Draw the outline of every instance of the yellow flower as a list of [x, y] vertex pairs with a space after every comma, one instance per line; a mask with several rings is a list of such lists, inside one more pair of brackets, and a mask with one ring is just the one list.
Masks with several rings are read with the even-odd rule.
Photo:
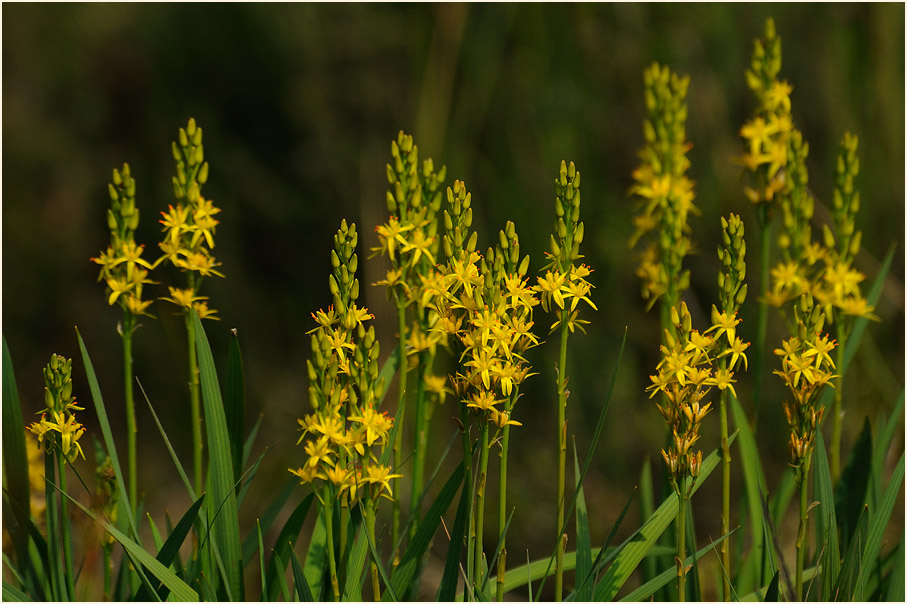
[[200, 196], [196, 207], [193, 212], [194, 231], [190, 247], [195, 248], [198, 244], [201, 238], [204, 237], [207, 243], [209, 248], [213, 248], [214, 244], [213, 235], [215, 227], [220, 222], [212, 217], [221, 211], [220, 209], [215, 207], [211, 201]]
[[541, 292], [541, 303], [545, 312], [549, 312], [549, 302], [552, 298], [560, 309], [564, 309], [564, 299], [562, 290], [565, 284], [567, 278], [567, 274], [562, 274], [559, 270], [552, 271], [548, 270], [545, 277], [537, 277], [538, 285], [534, 287], [535, 291]]
[[[377, 491], [373, 491], [373, 497], [377, 498], [378, 495], [391, 499], [393, 495], [390, 485], [390, 480], [396, 478], [401, 478], [403, 474], [395, 474], [391, 473], [391, 468], [383, 465], [373, 465], [371, 464], [366, 467], [366, 475], [363, 482], [378, 486]], [[385, 490], [388, 491], [386, 495], [382, 492]]]
[[108, 297], [108, 304], [113, 305], [119, 297], [119, 296], [128, 292], [134, 287], [134, 283], [125, 278], [109, 278], [106, 285], [110, 288], [111, 292]]
[[433, 265], [435, 260], [429, 249], [435, 239], [434, 237], [426, 237], [423, 229], [417, 229], [412, 232], [411, 240], [404, 245], [401, 249], [401, 254], [409, 252], [414, 252], [409, 262], [410, 266], [415, 267], [423, 253]]
[[193, 226], [188, 223], [189, 213], [189, 208], [179, 204], [175, 209], [172, 205], [168, 205], [168, 212], [161, 212], [163, 219], [159, 221], [164, 226], [163, 231], [167, 231], [167, 241], [173, 246], [178, 246], [182, 233], [193, 231]]
[[730, 369], [735, 368], [740, 358], [743, 358], [745, 370], [748, 370], [748, 361], [744, 351], [748, 348], [750, 344], [742, 341], [741, 339], [735, 337], [728, 348], [719, 356], [731, 355]]
[[203, 251], [194, 251], [180, 250], [176, 253], [184, 258], [177, 257], [172, 259], [173, 264], [179, 268], [186, 270], [198, 272], [203, 276], [215, 275], [221, 277], [225, 276], [221, 273], [213, 268], [221, 264], [214, 261], [216, 260]]
[[195, 302], [200, 301], [207, 300], [207, 297], [201, 296], [196, 296], [192, 290], [169, 287], [170, 297], [165, 297], [161, 299], [175, 304], [182, 307], [189, 308], [193, 307]]
[[502, 430], [506, 426], [510, 425], [517, 426], [522, 426], [521, 423], [510, 419], [511, 415], [509, 411], [500, 411], [491, 407], [489, 415], [489, 421]]
[[376, 411], [370, 407], [366, 407], [361, 416], [350, 416], [348, 421], [361, 423], [366, 431], [366, 445], [370, 447], [378, 440], [386, 444], [388, 434], [393, 425], [393, 419], [388, 417], [386, 413]]
[[374, 249], [374, 251], [379, 251], [383, 255], [386, 250], [391, 260], [395, 262], [395, 249], [398, 244], [405, 246], [408, 243], [401, 233], [414, 229], [414, 224], [401, 225], [396, 216], [391, 216], [387, 224], [376, 227], [376, 231], [379, 236], [380, 247]]
[[479, 393], [470, 395], [470, 399], [472, 402], [467, 403], [467, 407], [474, 408], [487, 412], [495, 408], [493, 406], [503, 401], [494, 398], [494, 393], [488, 390], [484, 390]]

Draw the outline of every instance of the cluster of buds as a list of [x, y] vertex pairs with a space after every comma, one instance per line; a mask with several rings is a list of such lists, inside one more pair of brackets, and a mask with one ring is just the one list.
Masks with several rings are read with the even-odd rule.
[[745, 300], [747, 292], [746, 277], [744, 226], [738, 215], [730, 214], [727, 220], [722, 216], [722, 245], [717, 249], [722, 268], [718, 275], [719, 301], [721, 311], [713, 304], [711, 312], [712, 327], [705, 333], [714, 333], [716, 344], [715, 352], [719, 360], [730, 355], [730, 367], [726, 361], [720, 362], [716, 374], [716, 384], [721, 389], [727, 388], [736, 396], [733, 386], [733, 377], [735, 369], [743, 359], [745, 370], [747, 362], [745, 352], [749, 345], [737, 336], [736, 327], [741, 321], [736, 317], [740, 307]]
[[639, 197], [640, 212], [633, 219], [635, 231], [629, 242], [629, 247], [634, 248], [640, 239], [646, 237], [646, 242], [642, 250], [637, 274], [642, 281], [642, 294], [650, 306], [663, 295], [667, 304], [673, 306], [679, 301], [681, 293], [689, 286], [689, 271], [682, 271], [682, 262], [692, 245], [689, 236], [688, 216], [692, 212], [696, 214], [694, 184], [686, 175], [690, 163], [686, 155], [692, 145], [686, 140], [685, 126], [687, 115], [686, 96], [690, 77], [681, 77], [668, 68], [654, 64], [644, 72], [647, 118], [644, 122], [645, 147], [639, 152], [643, 162], [632, 174], [635, 183], [629, 191]]
[[45, 388], [44, 392], [45, 408], [37, 413], [41, 414], [41, 420], [33, 423], [28, 429], [37, 436], [39, 447], [43, 442], [46, 453], [57, 450], [71, 462], [79, 456], [85, 457], [79, 441], [85, 430], [81, 423], [76, 422], [74, 411], [85, 409], [76, 405], [76, 399], [72, 395], [72, 383], [71, 374], [72, 360], [53, 354], [44, 371]]
[[559, 326], [566, 326], [571, 333], [577, 328], [585, 332], [583, 325], [590, 323], [578, 318], [578, 305], [581, 301], [598, 310], [589, 296], [592, 286], [586, 279], [593, 270], [584, 264], [575, 265], [583, 257], [578, 250], [584, 238], [584, 223], [580, 221], [580, 174], [572, 161], [568, 164], [562, 160], [555, 184], [556, 194], [555, 207], [556, 215], [555, 232], [550, 239], [550, 251], [545, 253], [548, 263], [543, 269], [545, 276], [537, 278], [537, 284], [533, 289], [540, 294], [541, 304], [545, 312], [555, 312], [557, 319], [549, 331], [554, 332]]
[[835, 365], [830, 354], [837, 344], [826, 334], [822, 334], [825, 322], [825, 315], [820, 306], [815, 305], [811, 295], [804, 294], [795, 309], [798, 328], [796, 335], [783, 342], [781, 347], [773, 352], [781, 358], [781, 370], [774, 371], [784, 382], [791, 394], [791, 399], [784, 403], [784, 412], [791, 430], [790, 444], [790, 464], [796, 468], [807, 462], [814, 445], [816, 431], [821, 423], [824, 407], [819, 404], [819, 396], [823, 387], [828, 384], [834, 387], [830, 380], [840, 376], [833, 375]]
[[121, 170], [113, 169], [112, 181], [108, 187], [111, 205], [107, 213], [107, 221], [111, 236], [110, 245], [97, 257], [90, 260], [102, 267], [97, 281], [105, 281], [108, 292], [108, 304], [113, 306], [118, 300], [123, 309], [135, 316], [148, 315], [147, 310], [152, 300], [142, 300], [142, 289], [144, 284], [154, 283], [148, 279], [150, 272], [157, 263], [150, 263], [141, 257], [144, 247], [135, 243], [134, 234], [139, 222], [139, 211], [135, 204], [136, 183], [131, 174], [128, 164], [124, 164]]
[[201, 194], [202, 186], [207, 182], [209, 170], [208, 164], [204, 159], [202, 129], [198, 127], [194, 119], [190, 119], [186, 128], [180, 128], [178, 142], [172, 142], [172, 151], [176, 166], [176, 174], [172, 180], [176, 206], [170, 205], [160, 221], [163, 226], [164, 238], [159, 244], [165, 258], [173, 265], [189, 275], [188, 287], [184, 289], [169, 287], [170, 297], [161, 298], [187, 310], [193, 307], [201, 319], [215, 319], [216, 310], [208, 308], [207, 297], [198, 295], [202, 279], [208, 276], [225, 277], [215, 267], [220, 266], [213, 255], [215, 227], [219, 222], [215, 217], [221, 210]]
[[373, 326], [365, 327], [365, 322], [374, 318], [366, 308], [358, 306], [359, 282], [355, 275], [358, 266], [356, 226], [343, 221], [334, 239], [334, 249], [331, 254], [333, 274], [328, 277], [333, 306], [312, 314], [317, 326], [310, 332], [313, 356], [307, 363], [309, 382], [309, 400], [314, 412], [299, 420], [302, 433], [297, 444], [305, 443], [306, 462], [302, 467], [289, 470], [304, 483], [311, 483], [318, 493], [323, 485], [331, 485], [333, 497], [346, 497], [353, 503], [363, 492], [373, 500], [391, 496], [390, 480], [398, 476], [378, 461], [381, 447], [386, 445], [394, 421], [376, 408], [384, 393], [384, 381], [379, 376], [378, 359], [379, 347]]
[[786, 169], [789, 159], [789, 142], [793, 128], [790, 95], [793, 89], [787, 81], [777, 79], [781, 66], [781, 41], [776, 32], [773, 19], [766, 20], [764, 39], [755, 39], [750, 68], [746, 73], [747, 84], [757, 97], [759, 104], [755, 117], [743, 126], [739, 134], [747, 141], [747, 151], [739, 161], [753, 176], [753, 183], [745, 188], [746, 195], [752, 203], [770, 207], [778, 194], [786, 188]]

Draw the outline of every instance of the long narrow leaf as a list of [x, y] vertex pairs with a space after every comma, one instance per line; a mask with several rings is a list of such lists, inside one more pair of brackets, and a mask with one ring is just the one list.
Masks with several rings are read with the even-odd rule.
[[307, 582], [319, 601], [325, 598], [324, 592], [327, 588], [327, 584], [324, 580], [325, 573], [327, 568], [326, 526], [323, 509], [319, 505], [315, 528], [310, 539], [304, 566], [304, 570]]
[[866, 535], [868, 531], [868, 509], [864, 507], [856, 525], [856, 529], [852, 538], [846, 555], [843, 560], [841, 570], [836, 581], [834, 597], [834, 601], [851, 601], [855, 599], [864, 600], [857, 591], [861, 573], [860, 567], [865, 549], [866, 541]]
[[461, 494], [457, 512], [451, 532], [449, 545], [443, 574], [436, 600], [440, 602], [453, 601], [457, 592], [461, 554], [466, 536], [469, 501], [468, 490], [464, 489]]
[[864, 586], [868, 584], [870, 575], [877, 565], [882, 545], [882, 540], [897, 499], [904, 476], [904, 454], [902, 454], [878, 508], [872, 516], [867, 536], [866, 548], [863, 552], [861, 582]]
[[193, 487], [187, 476], [181, 463], [173, 448], [160, 420], [153, 407], [148, 396], [143, 387], [140, 381], [136, 380], [143, 396], [166, 446], [179, 475], [192, 500], [197, 498]]
[[2, 600], [8, 602], [28, 602], [32, 601], [27, 594], [4, 580], [2, 583]]
[[885, 600], [891, 602], [900, 602], [905, 601], [905, 560], [904, 551], [905, 543], [903, 535], [895, 553], [891, 572], [888, 577], [888, 585]]
[[309, 493], [298, 505], [290, 516], [280, 532], [274, 546], [274, 550], [267, 570], [268, 584], [266, 593], [269, 600], [276, 600], [279, 585], [277, 575], [283, 575], [286, 570], [286, 563], [289, 558], [289, 551], [297, 540], [303, 524], [314, 499], [314, 493]]
[[[289, 498], [295, 490], [299, 479], [291, 478], [284, 487], [273, 500], [260, 519], [263, 532], [267, 534], [276, 518]], [[248, 566], [257, 549], [257, 542], [254, 535], [249, 534], [243, 544], [243, 555], [244, 567]]]
[[[231, 447], [220, 389], [208, 339], [198, 315], [192, 310], [199, 369], [199, 374], [208, 444], [210, 487], [211, 491], [208, 501], [209, 514], [214, 520], [215, 541], [224, 564], [230, 591], [238, 598], [243, 599], [243, 566], [234, 481]], [[219, 512], [212, 508], [219, 504], [223, 505]]]
[[[631, 601], [636, 602], [648, 600], [652, 596], [661, 588], [677, 578], [677, 568], [670, 568], [653, 579], [647, 582], [620, 600], [628, 602]], [[731, 532], [714, 541], [696, 552], [695, 559], [700, 559], [706, 554], [730, 536], [734, 531]], [[693, 563], [694, 556], [690, 555], [685, 560], [684, 565], [687, 566]]]
[[[126, 485], [116, 449], [114, 440], [100, 389], [92, 363], [83, 339], [76, 327], [76, 332], [84, 367], [98, 422], [103, 434], [105, 445], [113, 467], [118, 485]], [[136, 543], [140, 546], [141, 541], [126, 489], [119, 489], [119, 501], [123, 504], [118, 507], [118, 513], [126, 517]]]
[[147, 569], [166, 587], [178, 601], [198, 601], [198, 594], [178, 577], [170, 569], [148, 553], [136, 542], [104, 520], [95, 516], [90, 510], [64, 492], [60, 491], [72, 504], [76, 506], [91, 519], [107, 531], [116, 541], [120, 543], [131, 557]]
[[862, 430], [845, 465], [835, 489], [835, 505], [841, 527], [840, 540], [842, 548], [849, 544], [855, 529], [859, 517], [863, 510], [870, 477], [872, 460], [872, 439], [869, 421], [865, 418]]
[[576, 539], [577, 543], [576, 550], [577, 555], [576, 570], [577, 581], [581, 585], [576, 589], [575, 599], [582, 602], [589, 601], [593, 593], [593, 584], [585, 580], [591, 572], [592, 566], [591, 541], [589, 530], [589, 525], [583, 488], [579, 481], [580, 476], [578, 459], [574, 440], [574, 470], [577, 481], [576, 487], [578, 494], [576, 512]]
[[819, 504], [816, 514], [817, 520], [817, 547], [822, 551], [821, 572], [820, 599], [825, 600], [831, 600], [835, 581], [840, 568], [840, 554], [834, 496], [830, 471], [827, 459], [827, 455], [821, 431], [817, 431], [816, 447], [813, 456], [815, 463], [814, 482], [815, 486], [814, 490], [815, 496]]
[[224, 393], [224, 409], [231, 451], [234, 477], [242, 474], [245, 424], [245, 393], [243, 363], [236, 329], [232, 329], [231, 333]]
[[20, 404], [11, 357], [4, 337], [2, 341], [2, 410], [3, 476], [6, 490], [11, 503], [15, 522], [4, 522], [4, 529], [8, 526], [15, 545], [19, 563], [24, 565], [27, 558], [27, 538], [26, 525], [27, 515], [23, 518], [21, 512], [29, 510], [30, 494], [26, 445], [24, 431], [25, 427]]
[[[611, 601], [665, 529], [675, 518], [678, 511], [679, 503], [676, 494], [672, 494], [667, 499], [624, 546], [595, 588], [594, 601]], [[700, 475], [694, 483], [692, 491], [694, 494], [720, 462], [720, 450], [715, 449], [702, 463]], [[733, 442], [737, 435], [736, 432], [729, 440], [729, 445]]]
[[290, 550], [291, 560], [294, 578], [294, 587], [298, 600], [304, 602], [314, 602], [315, 600], [307, 581], [302, 567], [293, 547]]
[[261, 601], [270, 601], [268, 594], [268, 584], [265, 567], [264, 556], [264, 549], [260, 521], [256, 521], [260, 573], [261, 581]]

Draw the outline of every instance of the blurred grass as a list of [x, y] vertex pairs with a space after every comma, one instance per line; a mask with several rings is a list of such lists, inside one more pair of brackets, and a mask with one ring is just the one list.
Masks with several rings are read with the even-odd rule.
[[[137, 236], [155, 257], [158, 212], [171, 203], [169, 142], [191, 115], [204, 127], [211, 173], [206, 190], [222, 209], [216, 252], [228, 279], [206, 281], [205, 292], [224, 320], [207, 327], [216, 364], [226, 368], [229, 328], [238, 328], [245, 359], [248, 421], [265, 412], [259, 443], [278, 443], [259, 475], [260, 485], [285, 483], [285, 467], [298, 457], [292, 425], [307, 408], [304, 371], [311, 312], [331, 302], [324, 284], [332, 235], [342, 217], [358, 221], [366, 249], [374, 244], [373, 226], [384, 219], [384, 171], [390, 140], [401, 128], [413, 133], [423, 155], [448, 165], [448, 179], [463, 178], [472, 192], [482, 250], [508, 218], [515, 221], [524, 248], [539, 269], [553, 218], [553, 179], [560, 159], [573, 159], [584, 174], [586, 251], [599, 308], [585, 337], [571, 339], [572, 375], [568, 414], [581, 454], [592, 436], [581, 428], [595, 421], [625, 325], [630, 332], [610, 419], [585, 487], [592, 537], [604, 534], [633, 486], [644, 457], [655, 456], [663, 443], [658, 414], [642, 391], [657, 360], [658, 318], [643, 311], [632, 256], [626, 249], [632, 205], [626, 194], [642, 138], [642, 70], [655, 59], [691, 76], [688, 136], [701, 216], [692, 222], [699, 253], [687, 260], [693, 276], [687, 304], [700, 324], [715, 298], [719, 215], [740, 212], [752, 237], [756, 223], [741, 193], [740, 170], [729, 159], [742, 151], [737, 132], [755, 104], [742, 79], [753, 41], [772, 14], [784, 43], [782, 76], [792, 82], [794, 119], [811, 145], [809, 167], [818, 221], [827, 221], [837, 143], [845, 129], [860, 135], [863, 250], [856, 264], [872, 279], [890, 243], [904, 243], [904, 5], [735, 5], [70, 5], [5, 4], [3, 10], [3, 331], [16, 364], [25, 416], [41, 407], [41, 367], [52, 351], [74, 356], [73, 324], [91, 337], [94, 361], [117, 434], [123, 433], [117, 312], [107, 307], [90, 258], [106, 244], [106, 185], [112, 168], [127, 160], [136, 176], [142, 220]], [[514, 413], [523, 424], [511, 444], [512, 551], [545, 548], [550, 507], [529, 505], [551, 489], [543, 480], [554, 472], [552, 348], [542, 346], [530, 359], [539, 372]], [[904, 248], [900, 248], [879, 304], [882, 325], [872, 325], [846, 385], [845, 450], [852, 445], [863, 416], [890, 411], [904, 382]], [[189, 454], [182, 319], [162, 302], [135, 339], [134, 365], [180, 455]], [[784, 419], [768, 405], [761, 418], [760, 443], [769, 486], [785, 471]], [[166, 463], [144, 466], [140, 489], [148, 498], [146, 509], [158, 509], [182, 488]], [[384, 356], [394, 348], [393, 311], [379, 288], [367, 287], [364, 301], [375, 314]], [[139, 405], [140, 455], [167, 455], [146, 409]], [[365, 262], [363, 284], [376, 282], [383, 270], [379, 260]], [[716, 535], [718, 519], [699, 514], [699, 531]], [[753, 306], [743, 314], [743, 336], [752, 340]], [[446, 434], [453, 411], [448, 407], [434, 415]], [[769, 343], [779, 341], [783, 329], [771, 314]], [[765, 400], [778, 400], [782, 389], [769, 378]], [[258, 513], [268, 504], [250, 492], [250, 508]], [[705, 442], [717, 442], [717, 426], [708, 425]], [[718, 495], [708, 483], [697, 501]], [[756, 284], [754, 239], [749, 280]], [[88, 400], [87, 386], [76, 382], [76, 395]]]

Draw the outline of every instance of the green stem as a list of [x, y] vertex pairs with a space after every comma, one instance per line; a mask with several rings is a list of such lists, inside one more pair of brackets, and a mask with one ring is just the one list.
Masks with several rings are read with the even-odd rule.
[[[726, 535], [729, 531], [730, 499], [730, 471], [731, 459], [728, 441], [728, 424], [727, 405], [728, 391], [726, 389], [721, 391], [720, 404], [721, 438], [721, 443], [723, 462], [723, 487], [722, 500], [721, 535]], [[730, 601], [731, 597], [730, 586], [730, 575], [731, 571], [728, 538], [721, 542], [720, 552], [724, 569], [723, 576], [723, 596], [725, 601]], [[726, 364], [723, 359], [722, 368]]]
[[796, 544], [796, 593], [798, 598], [802, 601], [803, 597], [803, 573], [805, 557], [807, 547], [806, 538], [808, 523], [807, 495], [808, 489], [808, 485], [807, 481], [808, 477], [810, 461], [809, 454], [798, 470], [799, 473], [798, 480], [800, 488], [800, 507], [799, 526]]
[[685, 485], [683, 480], [677, 494], [680, 503], [676, 520], [678, 536], [677, 542], [678, 552], [677, 568], [678, 578], [678, 601], [685, 602], [685, 571], [686, 543], [685, 524], [687, 500]]
[[[472, 461], [472, 450], [469, 432], [469, 410], [465, 403], [458, 403], [459, 410], [463, 451], [463, 459], [465, 479], [464, 485], [465, 495], [471, 504], [473, 496]], [[473, 545], [475, 537], [475, 518], [473, 513], [472, 504], [469, 508], [467, 539], [467, 581], [464, 596], [465, 601], [472, 601], [473, 593], [471, 587], [474, 574], [474, 556]]]
[[[396, 433], [393, 445], [394, 470], [399, 471], [402, 461], [403, 423], [404, 425], [407, 382], [406, 331], [406, 320], [404, 304], [397, 295], [398, 332], [399, 341], [398, 352], [398, 370], [399, 374], [398, 391], [398, 400]], [[391, 543], [395, 545], [399, 542], [401, 518], [400, 513], [400, 497], [395, 497], [393, 501]], [[393, 563], [394, 568], [399, 564], [399, 548], [395, 548]], [[393, 489], [398, 492], [399, 479], [395, 477]]]
[[127, 430], [128, 494], [133, 513], [137, 510], [138, 503], [137, 494], [137, 462], [136, 449], [137, 427], [135, 417], [133, 381], [132, 337], [134, 332], [135, 318], [128, 310], [124, 310], [123, 330], [122, 334], [123, 346], [125, 398]]
[[[499, 489], [499, 504], [498, 517], [499, 539], [501, 543], [501, 549], [498, 560], [496, 601], [503, 601], [504, 589], [504, 578], [506, 567], [506, 537], [504, 533], [506, 522], [507, 471], [508, 463], [509, 439], [510, 425], [505, 425], [502, 430], [502, 436], [500, 456]], [[509, 414], [518, 395], [518, 389], [514, 387], [505, 409]]]
[[59, 519], [57, 512], [57, 502], [55, 485], [56, 481], [56, 470], [54, 454], [45, 452], [45, 479], [49, 482], [45, 486], [45, 493], [47, 536], [48, 563], [50, 570], [52, 594], [52, 599], [62, 601], [68, 597], [64, 592], [62, 572], [62, 568], [59, 562], [59, 538], [57, 534]]
[[[111, 572], [112, 568], [111, 551], [111, 545], [105, 542], [103, 546], [103, 563], [104, 567], [103, 571], [104, 597], [109, 600], [111, 599], [111, 594], [110, 590], [111, 586]], [[107, 538], [106, 534], [103, 538]]]
[[67, 499], [61, 494], [67, 492], [66, 477], [66, 461], [64, 455], [58, 452], [56, 456], [58, 464], [58, 472], [61, 495], [60, 500], [60, 515], [62, 536], [66, 586], [68, 597], [71, 601], [75, 601], [75, 588], [74, 584], [75, 576], [73, 569], [71, 534], [70, 520], [69, 520]]
[[328, 495], [323, 503], [323, 507], [325, 519], [327, 552], [333, 597], [335, 602], [340, 601], [340, 594], [335, 555], [334, 549], [333, 528], [333, 512], [334, 498], [327, 487], [323, 492], [323, 496]]
[[432, 408], [431, 401], [426, 398], [425, 383], [425, 378], [431, 363], [431, 359], [426, 351], [420, 351], [418, 357], [418, 368], [417, 373], [418, 377], [415, 424], [415, 456], [413, 472], [413, 484], [410, 511], [411, 520], [410, 527], [410, 539], [414, 537], [420, 520], [419, 499], [424, 487], [424, 476], [428, 443], [428, 431]]
[[[375, 517], [375, 502], [370, 496], [366, 501], [366, 528], [370, 540], [375, 546], [375, 550], [377, 553], [377, 545], [375, 529], [376, 520]], [[377, 564], [377, 560], [373, 557], [370, 564], [371, 576], [371, 580], [373, 591], [373, 599], [376, 603], [381, 601], [381, 595], [378, 569]]]
[[482, 583], [484, 575], [482, 571], [484, 523], [484, 499], [487, 475], [489, 444], [488, 421], [482, 416], [480, 429], [481, 433], [480, 466], [477, 487], [475, 495], [475, 551], [474, 558], [476, 569], [474, 576], [476, 590]]
[[558, 405], [558, 444], [559, 450], [557, 484], [557, 518], [558, 544], [556, 556], [555, 601], [561, 601], [563, 593], [563, 559], [565, 551], [565, 543], [560, 532], [564, 530], [564, 500], [567, 446], [566, 429], [567, 379], [566, 368], [568, 331], [566, 317], [561, 315], [561, 338], [559, 360], [557, 375]]
[[189, 371], [189, 382], [193, 445], [193, 463], [195, 486], [196, 493], [202, 493], [204, 489], [203, 468], [202, 464], [203, 452], [202, 427], [199, 375], [196, 348], [195, 330], [191, 315], [187, 312], [186, 316]]
[[[756, 332], [756, 340], [754, 346], [754, 378], [753, 415], [751, 419], [751, 425], [754, 431], [756, 430], [762, 394], [765, 346], [767, 334], [768, 307], [765, 302], [759, 301]], [[760, 272], [760, 283], [761, 297], [769, 294], [770, 282], [770, 228], [771, 224], [768, 217], [768, 204], [760, 204], [756, 212], [759, 218]]]
[[[842, 406], [842, 398], [844, 383], [844, 376], [842, 372], [835, 387], [832, 410], [833, 422], [833, 429], [831, 447], [831, 476], [835, 482], [840, 476], [840, 459], [843, 415]], [[838, 341], [837, 346], [836, 362], [838, 371], [842, 371], [844, 361], [844, 354], [846, 346], [846, 333], [843, 323], [844, 317], [839, 314], [836, 328]]]

